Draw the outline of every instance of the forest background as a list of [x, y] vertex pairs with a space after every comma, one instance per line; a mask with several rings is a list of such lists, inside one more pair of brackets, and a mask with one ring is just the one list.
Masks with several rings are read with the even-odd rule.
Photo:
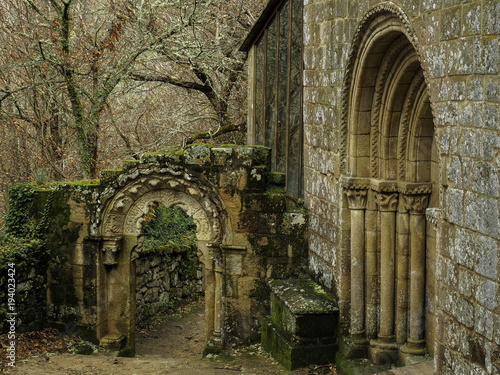
[[245, 54], [238, 51], [239, 45], [256, 20], [268, 0], [1, 0], [0, 12], [0, 223], [5, 215], [9, 188], [18, 183], [86, 179], [96, 179], [103, 168], [119, 168], [124, 160], [138, 158], [142, 152], [156, 152], [171, 146], [180, 146], [200, 140], [219, 143], [244, 143], [246, 126], [246, 97]]

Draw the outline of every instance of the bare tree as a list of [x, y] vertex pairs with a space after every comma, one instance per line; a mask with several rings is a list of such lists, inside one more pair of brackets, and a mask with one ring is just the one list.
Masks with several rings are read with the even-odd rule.
[[[31, 153], [27, 158], [26, 174], [35, 173], [41, 164], [50, 170], [49, 178], [74, 178], [78, 168], [85, 178], [95, 178], [101, 166], [112, 164], [116, 158], [131, 157], [144, 150], [161, 148], [173, 140], [202, 138], [244, 127], [243, 105], [245, 96], [244, 81], [241, 76], [246, 56], [237, 52], [238, 44], [254, 20], [264, 0], [27, 0], [3, 0], [0, 4], [0, 114], [5, 132], [17, 137], [17, 144], [29, 144]], [[27, 151], [19, 146], [19, 152]]]

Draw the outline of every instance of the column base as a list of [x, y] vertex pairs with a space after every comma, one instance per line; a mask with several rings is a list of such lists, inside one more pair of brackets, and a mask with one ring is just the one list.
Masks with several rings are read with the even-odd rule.
[[366, 358], [368, 354], [369, 340], [362, 334], [355, 335], [345, 336], [341, 338], [339, 352], [346, 358]]
[[399, 358], [399, 364], [403, 366], [411, 365], [427, 359], [426, 355], [428, 352], [426, 346], [426, 342], [423, 340], [413, 341], [415, 340], [408, 339], [408, 342], [400, 347]]
[[398, 347], [396, 343], [393, 339], [379, 339], [375, 340], [371, 340], [369, 350], [368, 357], [370, 361], [374, 364], [378, 365], [393, 364], [398, 361]]

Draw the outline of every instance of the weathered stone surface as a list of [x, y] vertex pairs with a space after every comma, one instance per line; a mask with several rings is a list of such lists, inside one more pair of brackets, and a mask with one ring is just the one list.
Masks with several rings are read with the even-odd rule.
[[337, 305], [319, 285], [308, 279], [289, 279], [285, 280], [273, 280], [269, 282], [271, 290], [271, 316], [262, 320], [261, 340], [264, 347], [269, 352], [283, 365], [288, 369], [293, 369], [311, 364], [319, 364], [328, 363], [338, 348], [337, 339], [337, 331], [338, 309]]

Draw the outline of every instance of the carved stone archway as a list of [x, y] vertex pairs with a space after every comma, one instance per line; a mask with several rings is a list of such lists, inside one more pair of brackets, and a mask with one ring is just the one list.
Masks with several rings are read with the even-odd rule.
[[98, 296], [97, 319], [97, 333], [102, 345], [124, 347], [133, 355], [135, 351], [135, 260], [142, 249], [141, 233], [144, 214], [148, 213], [150, 205], [158, 203], [169, 207], [175, 205], [181, 208], [194, 219], [197, 227], [197, 243], [200, 259], [205, 268], [206, 336], [211, 345], [221, 346], [224, 311], [222, 300], [222, 285], [223, 261], [217, 249], [231, 237], [228, 230], [227, 219], [222, 201], [215, 190], [187, 172], [162, 171], [143, 174], [139, 173], [126, 177], [121, 188], [111, 190], [108, 195], [109, 199], [104, 203], [96, 233], [101, 240], [101, 248], [97, 284]]
[[403, 12], [392, 4], [382, 4], [371, 10], [363, 20], [357, 31], [348, 67], [344, 100], [341, 150], [345, 159], [343, 183], [351, 222], [344, 230], [350, 239], [351, 318], [348, 340], [351, 353], [368, 354], [374, 363], [393, 362], [399, 360], [404, 364], [411, 355], [432, 354], [434, 329], [433, 316], [435, 235], [430, 222], [426, 222], [426, 208], [439, 206], [438, 157], [430, 99], [415, 35]]

